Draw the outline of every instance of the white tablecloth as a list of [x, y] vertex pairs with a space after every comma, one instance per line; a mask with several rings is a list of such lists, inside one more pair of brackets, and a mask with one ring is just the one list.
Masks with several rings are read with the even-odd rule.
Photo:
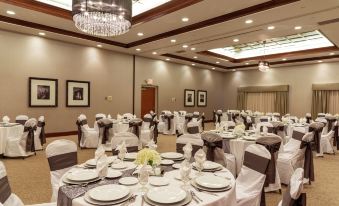
[[23, 134], [23, 128], [25, 128], [21, 125], [16, 125], [14, 126], [5, 126], [7, 127], [0, 126], [0, 155], [4, 154], [6, 148], [7, 140], [8, 138], [12, 137], [16, 137], [21, 136], [22, 132]]
[[[187, 205], [190, 206], [195, 206], [199, 205], [204, 206], [226, 206], [224, 205], [232, 206], [236, 206], [236, 197], [235, 180], [232, 174], [226, 169], [222, 170], [230, 174], [228, 175], [231, 179], [231, 183], [232, 187], [230, 190], [224, 192], [216, 193], [219, 196], [216, 196], [196, 191], [193, 189], [196, 194], [202, 199], [203, 199], [203, 203], [199, 204], [192, 200], [190, 204]], [[175, 179], [176, 174], [178, 174], [180, 170], [172, 170], [174, 171], [167, 172], [164, 176], [170, 179], [170, 185], [172, 185], [180, 187], [183, 183], [180, 181]], [[75, 198], [72, 202], [72, 206], [91, 206], [93, 205], [87, 203], [82, 196], [77, 198]], [[138, 193], [138, 191], [141, 186], [138, 184], [133, 186], [129, 186], [133, 193], [134, 192]], [[134, 203], [130, 205], [137, 206], [141, 206], [141, 196], [138, 195], [136, 199], [135, 203]], [[153, 187], [148, 184], [147, 186], [148, 188]], [[62, 181], [59, 185], [63, 185]], [[145, 201], [145, 206], [148, 205]], [[214, 175], [211, 173], [207, 175]], [[192, 172], [196, 172], [193, 169]]]
[[118, 123], [114, 123], [113, 126], [113, 132], [116, 133], [123, 132], [127, 132], [129, 129], [129, 123], [124, 123], [120, 122]]

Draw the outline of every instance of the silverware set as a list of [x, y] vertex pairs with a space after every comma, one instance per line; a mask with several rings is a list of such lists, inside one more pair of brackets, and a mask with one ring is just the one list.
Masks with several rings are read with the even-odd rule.
[[194, 189], [195, 189], [199, 192], [211, 195], [218, 197], [218, 195], [214, 193], [202, 190], [198, 188], [194, 187]]
[[191, 190], [190, 192], [192, 196], [192, 199], [198, 204], [203, 202], [204, 201], [200, 198]]

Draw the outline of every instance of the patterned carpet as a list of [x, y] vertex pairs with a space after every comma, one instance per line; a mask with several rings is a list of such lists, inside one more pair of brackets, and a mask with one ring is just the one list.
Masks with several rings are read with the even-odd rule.
[[[50, 176], [48, 163], [44, 151], [39, 151], [36, 156], [33, 156], [26, 159], [2, 159], [6, 166], [9, 179], [13, 192], [17, 194], [22, 199], [25, 204], [29, 204], [49, 202], [51, 195]], [[305, 185], [304, 192], [307, 192], [307, 206], [332, 206], [339, 205], [339, 197], [337, 188], [339, 184], [339, 155], [325, 155], [325, 158], [315, 158], [315, 167], [316, 181], [310, 185]], [[165, 135], [159, 135], [158, 151], [160, 152], [175, 151], [175, 136]], [[276, 206], [283, 196], [278, 193], [266, 193], [266, 206]], [[91, 158], [93, 158], [95, 150], [89, 149], [78, 150], [78, 154], [79, 162], [83, 162]], [[68, 136], [66, 137], [50, 138], [46, 141], [49, 143], [57, 139], [65, 138], [77, 142], [77, 136]], [[213, 125], [211, 124], [207, 124], [207, 129], [211, 129]]]

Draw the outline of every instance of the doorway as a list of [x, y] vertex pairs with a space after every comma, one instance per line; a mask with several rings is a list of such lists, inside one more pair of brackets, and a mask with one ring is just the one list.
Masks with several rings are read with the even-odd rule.
[[157, 86], [142, 86], [141, 89], [141, 117], [142, 119], [144, 115], [148, 113], [152, 110], [157, 113]]

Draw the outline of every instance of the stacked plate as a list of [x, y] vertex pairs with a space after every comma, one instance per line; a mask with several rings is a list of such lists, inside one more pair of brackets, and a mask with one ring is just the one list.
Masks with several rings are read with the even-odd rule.
[[251, 136], [243, 136], [243, 140], [244, 139], [248, 141], [256, 141], [258, 137], [259, 136], [253, 135], [249, 135]]
[[174, 152], [165, 152], [167, 153], [162, 153], [161, 156], [164, 160], [165, 159], [176, 161], [179, 161], [184, 159], [184, 158], [183, 154]]
[[134, 153], [126, 153], [125, 158], [124, 160], [129, 161], [134, 161], [137, 157], [137, 153], [133, 152]]
[[115, 163], [111, 165], [111, 168], [117, 170], [124, 170], [133, 169], [137, 167], [137, 165], [132, 162], [128, 162], [124, 161], [126, 162], [121, 162]]
[[[97, 160], [95, 159], [91, 159], [87, 161], [86, 161], [84, 165], [85, 168], [96, 168]], [[115, 156], [110, 156], [106, 159], [108, 160], [108, 164], [110, 165], [118, 158]]]
[[172, 206], [182, 206], [187, 204], [191, 202], [192, 198], [192, 196], [181, 188], [172, 186], [167, 186], [165, 187], [155, 187], [150, 189], [144, 197], [145, 201], [146, 202], [151, 205], [157, 206], [161, 205]]
[[91, 204], [96, 205], [104, 205], [102, 206], [118, 204], [127, 201], [131, 196], [132, 195], [129, 188], [125, 186], [112, 184], [113, 185], [105, 185], [94, 188], [90, 190], [86, 193], [84, 197], [85, 201]]
[[[223, 169], [223, 166], [217, 163], [210, 161], [205, 161], [203, 165], [203, 171], [206, 172], [213, 172], [218, 171]], [[192, 164], [193, 168], [193, 169], [197, 170], [196, 166], [196, 162], [195, 162]]]
[[99, 180], [99, 178], [98, 174], [96, 170], [86, 169], [81, 169], [73, 171], [72, 171], [66, 174], [63, 179], [63, 182], [67, 184], [74, 184], [78, 185], [85, 184]]
[[211, 175], [206, 175], [195, 178], [191, 182], [192, 186], [205, 191], [216, 192], [220, 192], [228, 190], [231, 188], [231, 181], [225, 178], [217, 176]]

